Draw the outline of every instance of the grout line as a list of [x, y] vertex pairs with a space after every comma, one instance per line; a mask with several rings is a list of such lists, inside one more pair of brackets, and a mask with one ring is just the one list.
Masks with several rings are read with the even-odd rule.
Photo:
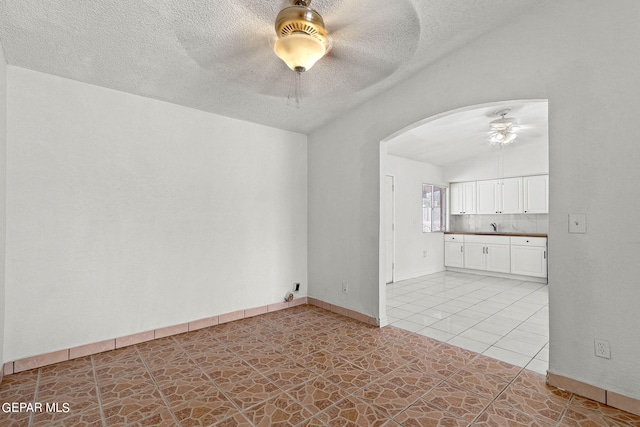
[[[448, 300], [425, 309], [424, 311], [432, 309], [457, 301], [459, 297], [468, 295], [471, 291], [452, 296], [442, 296], [457, 289], [464, 290], [471, 284], [481, 281], [492, 276], [485, 276], [481, 275], [475, 276], [469, 281], [463, 281], [449, 288], [446, 284], [442, 284], [442, 280], [448, 276], [445, 273], [438, 278], [431, 281], [427, 280], [420, 280], [408, 279], [409, 281], [404, 287], [401, 281], [394, 284], [394, 289], [409, 287], [412, 289], [400, 295], [404, 297], [420, 292], [415, 287], [422, 283], [434, 283], [427, 288], [445, 285], [443, 290], [433, 295], [429, 295], [423, 298], [444, 298]], [[459, 332], [454, 334], [447, 331], [442, 331], [454, 335], [445, 342], [448, 342], [483, 322], [522, 301], [529, 296], [543, 288], [546, 284], [539, 284], [541, 285], [520, 296], [516, 299], [506, 304], [499, 303], [501, 309], [491, 314], [483, 313], [488, 315], [483, 319], [478, 321], [474, 324]], [[517, 329], [546, 307], [548, 306], [548, 301], [534, 312], [524, 319], [512, 319], [519, 322], [506, 333], [502, 333], [500, 338], [481, 353], [482, 354], [494, 347], [520, 354], [530, 359], [525, 363], [524, 368], [530, 364], [544, 347], [544, 344], [536, 354], [532, 356], [508, 349], [504, 349], [495, 345], [499, 341], [506, 337]], [[492, 299], [504, 294], [506, 296], [508, 292], [521, 288], [527, 281], [523, 280], [515, 283], [512, 287], [504, 288], [490, 296], [455, 312], [439, 321], [454, 317], [464, 311], [486, 302], [494, 302]], [[484, 290], [508, 279], [504, 279], [495, 283], [474, 289], [475, 291]], [[431, 328], [441, 331], [440, 329], [436, 328], [431, 324], [416, 331], [418, 334], [422, 329]], [[408, 302], [397, 307], [387, 307], [388, 311], [394, 308], [402, 309], [403, 306], [411, 304]], [[417, 314], [412, 312], [410, 315], [400, 319], [407, 322], [407, 318]]]
[[99, 409], [101, 420], [103, 427], [107, 427], [101, 396], [97, 377], [96, 364], [93, 355], [90, 355], [90, 359], [92, 364], [92, 368], [96, 391], [97, 398]]
[[[526, 364], [525, 367], [519, 367], [520, 368], [518, 372], [505, 386], [497, 395], [493, 397], [490, 401], [482, 410], [469, 424], [470, 426], [479, 419], [486, 411], [502, 394], [506, 392], [507, 388], [512, 385], [517, 378], [526, 370]], [[465, 365], [457, 370], [439, 383], [440, 384], [447, 381], [450, 378], [465, 368], [481, 355], [485, 356], [481, 353], [473, 352], [477, 355], [472, 359]], [[518, 409], [514, 408], [514, 410], [522, 413], [534, 419], [542, 421], [539, 417], [526, 413]], [[469, 390], [462, 387], [465, 390], [473, 394], [478, 395], [475, 391]], [[439, 408], [446, 412], [450, 412], [444, 408]], [[423, 397], [430, 392], [430, 391], [423, 395]], [[503, 363], [509, 363], [508, 361]], [[466, 349], [464, 350], [473, 351]], [[457, 416], [454, 414], [455, 418]], [[518, 367], [512, 364], [511, 365]]]
[[563, 409], [556, 424], [554, 425], [559, 426], [560, 426], [563, 419], [565, 415], [569, 408], [569, 407], [575, 396], [572, 392], [567, 400], [567, 402], [563, 408]]
[[[516, 379], [520, 376], [525, 369], [523, 366], [518, 372], [508, 383], [490, 402], [474, 419], [469, 425], [471, 425], [477, 421], [480, 417], [480, 416], [484, 414], [489, 407], [495, 403], [500, 396], [506, 392], [507, 388], [511, 386]], [[538, 418], [512, 407], [515, 410], [537, 420]], [[509, 362], [504, 362], [507, 363]]]
[[[34, 403], [37, 402], [40, 386], [40, 382], [42, 373], [42, 369], [38, 367], [38, 373], [36, 383], [33, 400]], [[33, 424], [34, 413], [32, 410], [29, 417], [28, 426], [31, 427]]]
[[[181, 424], [175, 414], [174, 415], [173, 409], [166, 398], [166, 397], [160, 388], [147, 363], [143, 355], [136, 344], [134, 347], [144, 366], [147, 372], [152, 380], [168, 411], [169, 411], [177, 425], [181, 425]], [[143, 418], [140, 422], [145, 420]]]
[[[187, 356], [198, 368], [202, 374], [206, 376], [218, 389], [238, 411], [240, 413], [246, 418], [242, 409], [236, 402], [227, 395], [226, 391], [220, 387], [220, 385], [212, 378], [211, 378], [207, 372], [203, 370], [202, 366], [193, 358], [192, 354], [185, 349], [177, 340], [173, 339], [175, 343]], [[221, 341], [220, 345], [228, 349]], [[251, 366], [249, 366], [253, 369], [259, 374], [261, 374]], [[236, 353], [229, 349], [234, 354]], [[235, 355], [239, 357], [241, 356]], [[241, 360], [245, 360], [241, 358]]]

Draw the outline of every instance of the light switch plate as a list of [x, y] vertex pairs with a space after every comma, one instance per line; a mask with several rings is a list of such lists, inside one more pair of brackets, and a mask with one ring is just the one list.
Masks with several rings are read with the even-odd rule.
[[569, 214], [569, 233], [586, 233], [586, 214], [580, 213]]

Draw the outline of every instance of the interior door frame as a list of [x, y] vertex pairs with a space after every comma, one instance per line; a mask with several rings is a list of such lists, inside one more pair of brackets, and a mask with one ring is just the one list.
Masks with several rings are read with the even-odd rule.
[[[392, 232], [390, 237], [385, 233], [385, 249], [388, 240], [391, 240], [391, 253], [390, 255], [387, 250], [385, 259], [386, 271], [385, 284], [389, 284], [394, 283], [395, 279], [395, 198], [395, 176], [390, 174], [385, 174], [385, 230]], [[388, 192], [387, 185], [390, 178], [391, 185], [391, 193]], [[388, 276], [390, 276], [391, 281], [387, 281]], [[389, 258], [391, 262], [391, 266], [389, 266]], [[387, 223], [390, 219], [390, 224]], [[387, 215], [388, 212], [391, 215]]]

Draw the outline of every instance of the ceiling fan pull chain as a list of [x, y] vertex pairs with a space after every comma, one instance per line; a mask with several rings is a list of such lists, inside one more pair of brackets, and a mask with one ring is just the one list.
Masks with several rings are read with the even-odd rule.
[[292, 88], [290, 89], [288, 99], [288, 104], [293, 106], [297, 109], [300, 108], [300, 103], [302, 96], [302, 71], [294, 71], [295, 78], [294, 76], [295, 80]]

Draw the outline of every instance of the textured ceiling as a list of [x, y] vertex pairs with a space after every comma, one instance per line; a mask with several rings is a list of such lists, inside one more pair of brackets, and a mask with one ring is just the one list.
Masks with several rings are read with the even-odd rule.
[[501, 117], [496, 112], [508, 109], [507, 117], [516, 119], [519, 126], [518, 137], [513, 146], [520, 146], [534, 144], [548, 144], [548, 102], [544, 100], [529, 100], [525, 101], [508, 101], [467, 108], [449, 113], [444, 113], [435, 118], [430, 118], [390, 139], [387, 144], [387, 154], [429, 163], [438, 166], [444, 166], [488, 154], [501, 149], [488, 143], [490, 122]]
[[540, 4], [540, 0], [362, 0], [355, 1], [313, 0], [312, 5], [323, 17], [333, 40], [333, 47], [329, 54], [302, 76], [303, 97], [299, 108], [293, 107], [287, 99], [294, 82], [294, 74], [274, 54], [271, 47], [274, 35], [273, 23], [279, 10], [291, 2], [286, 1], [244, 0], [101, 0], [5, 0], [0, 2], [0, 40], [9, 64], [274, 127], [307, 133], [378, 94], [476, 37]]

